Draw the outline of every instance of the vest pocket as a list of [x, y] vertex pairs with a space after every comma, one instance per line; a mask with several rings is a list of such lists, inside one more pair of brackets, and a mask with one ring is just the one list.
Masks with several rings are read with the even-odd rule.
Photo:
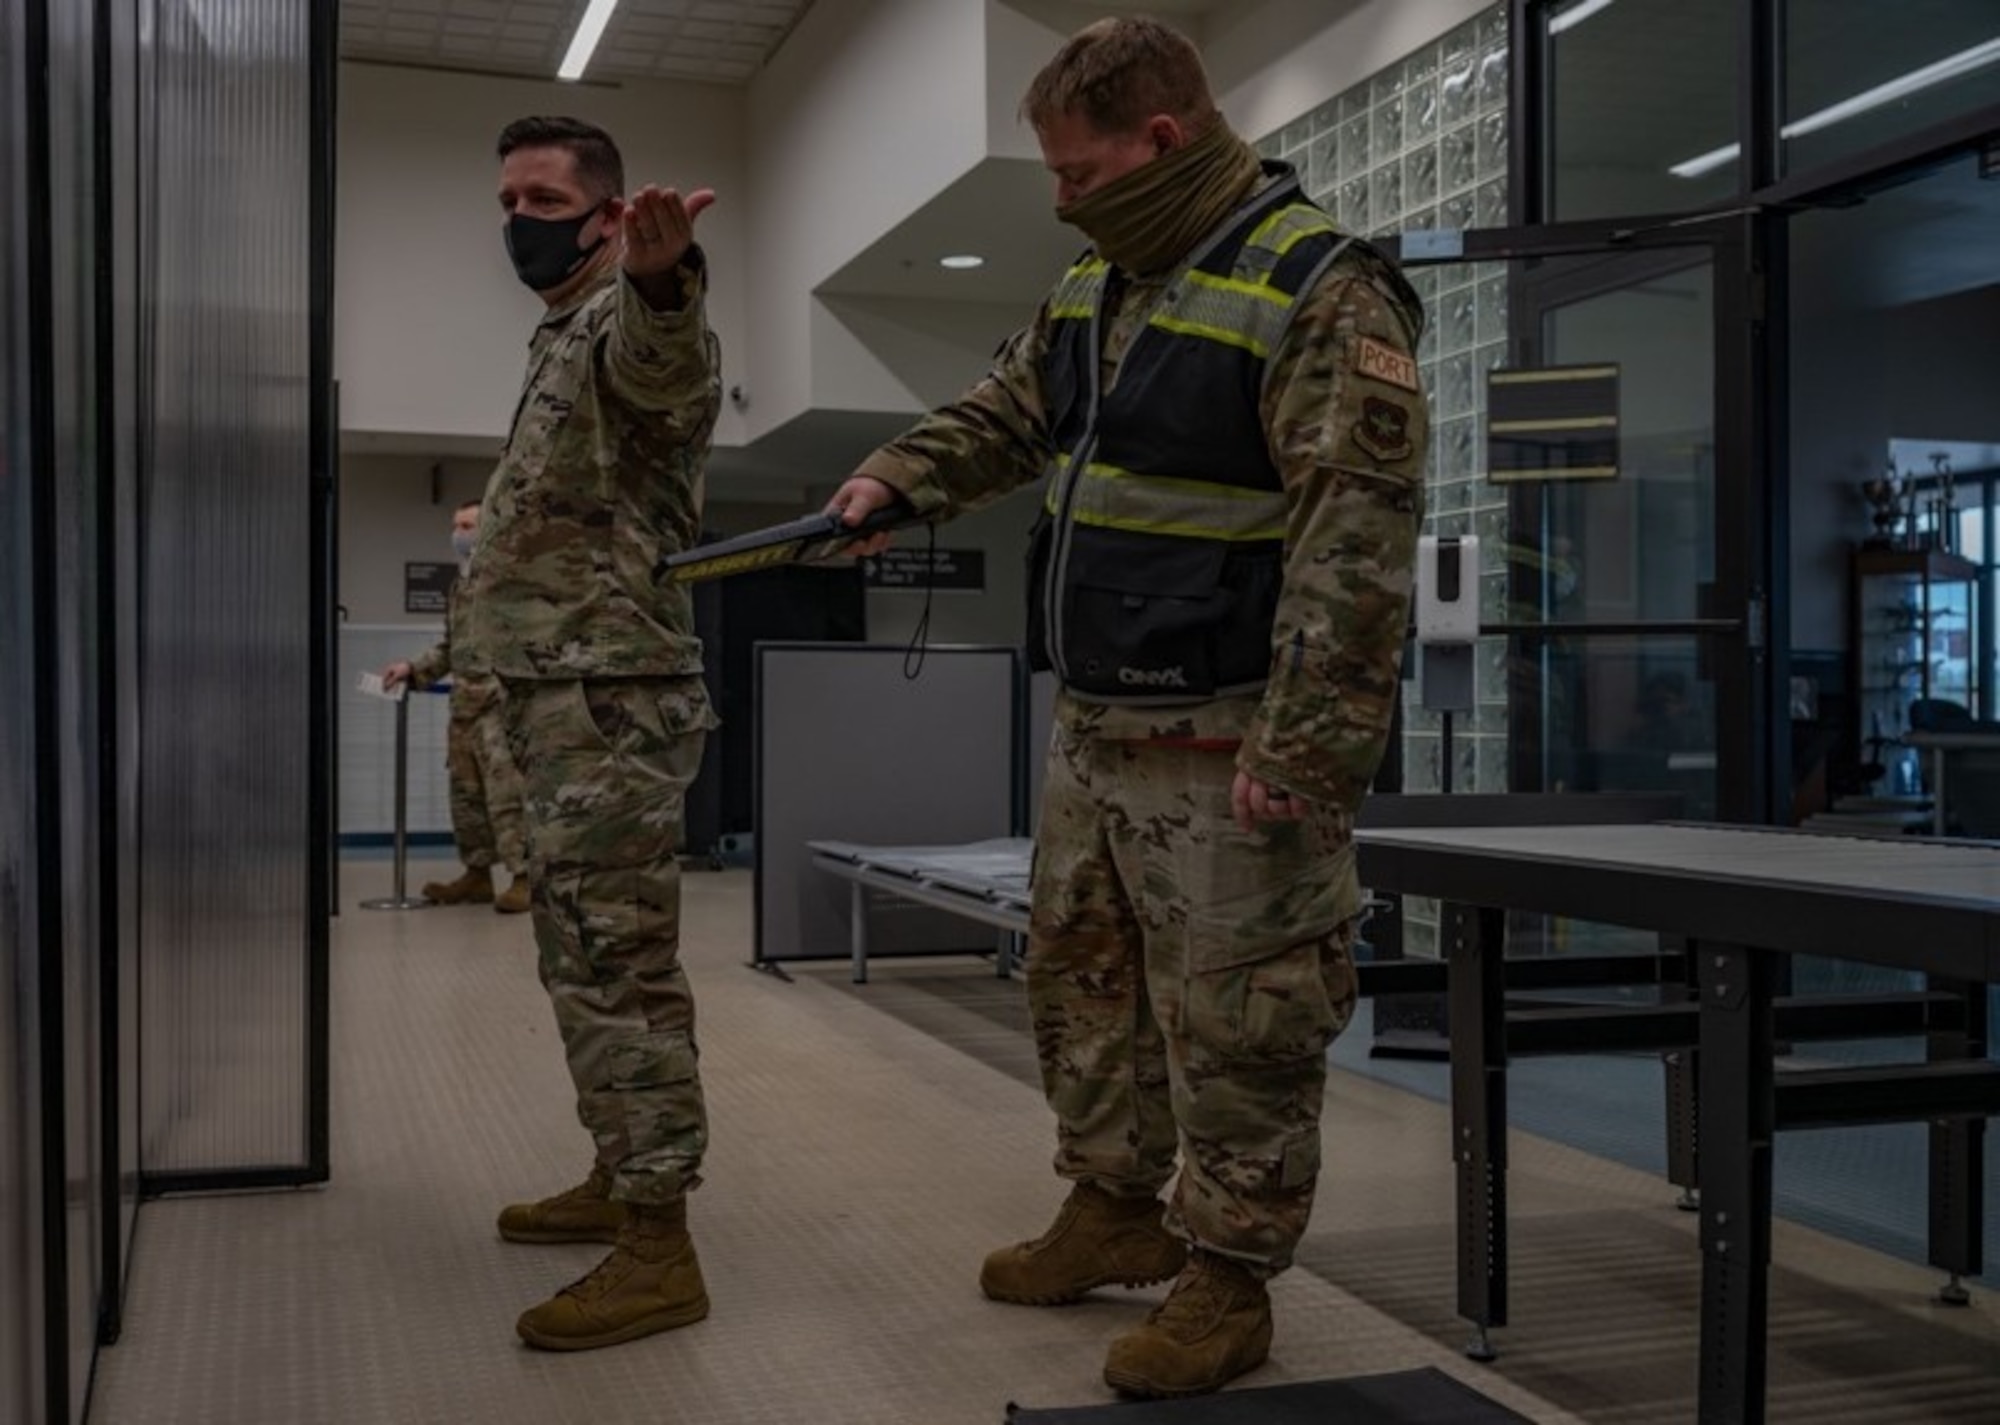
[[1198, 700], [1212, 696], [1218, 687], [1215, 658], [1217, 625], [1227, 596], [1221, 586], [1225, 549], [1204, 541], [1150, 538], [1141, 548], [1080, 528], [1075, 532], [1064, 596], [1065, 660], [1068, 686], [1085, 695], [1111, 699]]
[[1271, 675], [1272, 633], [1284, 575], [1282, 548], [1231, 551], [1225, 561], [1221, 582], [1220, 616], [1215, 631], [1217, 679], [1219, 689], [1234, 689], [1264, 684]]

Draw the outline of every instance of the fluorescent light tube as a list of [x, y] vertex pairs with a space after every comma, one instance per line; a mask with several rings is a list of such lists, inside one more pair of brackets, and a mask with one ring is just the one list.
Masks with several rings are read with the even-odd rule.
[[[1880, 84], [1784, 126], [1780, 133], [1786, 140], [1813, 133], [1954, 78], [1965, 75], [2000, 60], [2000, 39], [1994, 39]], [[1670, 173], [1683, 178], [1699, 177], [1740, 157], [1740, 146], [1732, 143], [1671, 167]]]
[[581, 78], [619, 0], [590, 0], [556, 76], [562, 80], [576, 80]]
[[1877, 86], [1792, 123], [1782, 131], [1787, 138], [1813, 132], [2000, 60], [2000, 38], [1996, 38]]
[[1672, 166], [1669, 171], [1675, 176], [1689, 179], [1701, 176], [1734, 161], [1740, 154], [1740, 144], [1733, 143]]
[[1608, 8], [1615, 0], [1585, 0], [1580, 4], [1556, 16], [1549, 21], [1548, 30], [1551, 35], [1559, 34]]

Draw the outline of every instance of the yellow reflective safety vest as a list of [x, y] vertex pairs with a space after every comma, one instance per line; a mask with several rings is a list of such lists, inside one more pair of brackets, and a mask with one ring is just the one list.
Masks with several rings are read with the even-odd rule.
[[1124, 354], [1110, 388], [1102, 390], [1100, 353], [1124, 275], [1089, 253], [1067, 272], [1049, 302], [1049, 345], [1043, 372], [1055, 453], [1030, 553], [1028, 646], [1031, 666], [1055, 671], [1066, 689], [1087, 701], [1189, 703], [1259, 688], [1267, 679], [1282, 573], [1287, 501], [1262, 428], [1260, 400], [1270, 363], [1301, 300], [1349, 243], [1323, 211], [1306, 200], [1290, 168], [1266, 163], [1277, 177], [1216, 227], [1177, 268]]

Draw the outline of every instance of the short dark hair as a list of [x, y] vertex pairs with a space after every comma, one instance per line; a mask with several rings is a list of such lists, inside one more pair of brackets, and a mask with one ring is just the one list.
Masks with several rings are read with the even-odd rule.
[[484, 501], [480, 499], [468, 499], [455, 507], [454, 514], [462, 512], [468, 509], [478, 509], [482, 507]]
[[1117, 17], [1098, 21], [1075, 34], [1035, 77], [1022, 102], [1021, 113], [1037, 130], [1068, 113], [1081, 116], [1101, 135], [1131, 134], [1157, 113], [1176, 117], [1192, 137], [1206, 132], [1218, 115], [1198, 50], [1186, 36], [1159, 21], [1143, 17]]
[[621, 154], [609, 134], [597, 126], [574, 118], [558, 116], [531, 116], [515, 120], [501, 131], [496, 152], [503, 160], [519, 148], [558, 147], [571, 154], [579, 183], [588, 197], [600, 202], [624, 194], [624, 178]]

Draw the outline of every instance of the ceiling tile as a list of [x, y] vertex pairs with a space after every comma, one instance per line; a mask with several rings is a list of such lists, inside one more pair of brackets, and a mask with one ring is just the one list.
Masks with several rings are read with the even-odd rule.
[[[529, 74], [551, 73], [583, 11], [587, 0], [341, 0], [342, 54], [351, 59], [383, 58], [429, 63], [444, 68], [498, 69]], [[753, 76], [809, 6], [812, 0], [623, 0], [591, 65], [596, 74], [654, 74], [738, 84]]]

